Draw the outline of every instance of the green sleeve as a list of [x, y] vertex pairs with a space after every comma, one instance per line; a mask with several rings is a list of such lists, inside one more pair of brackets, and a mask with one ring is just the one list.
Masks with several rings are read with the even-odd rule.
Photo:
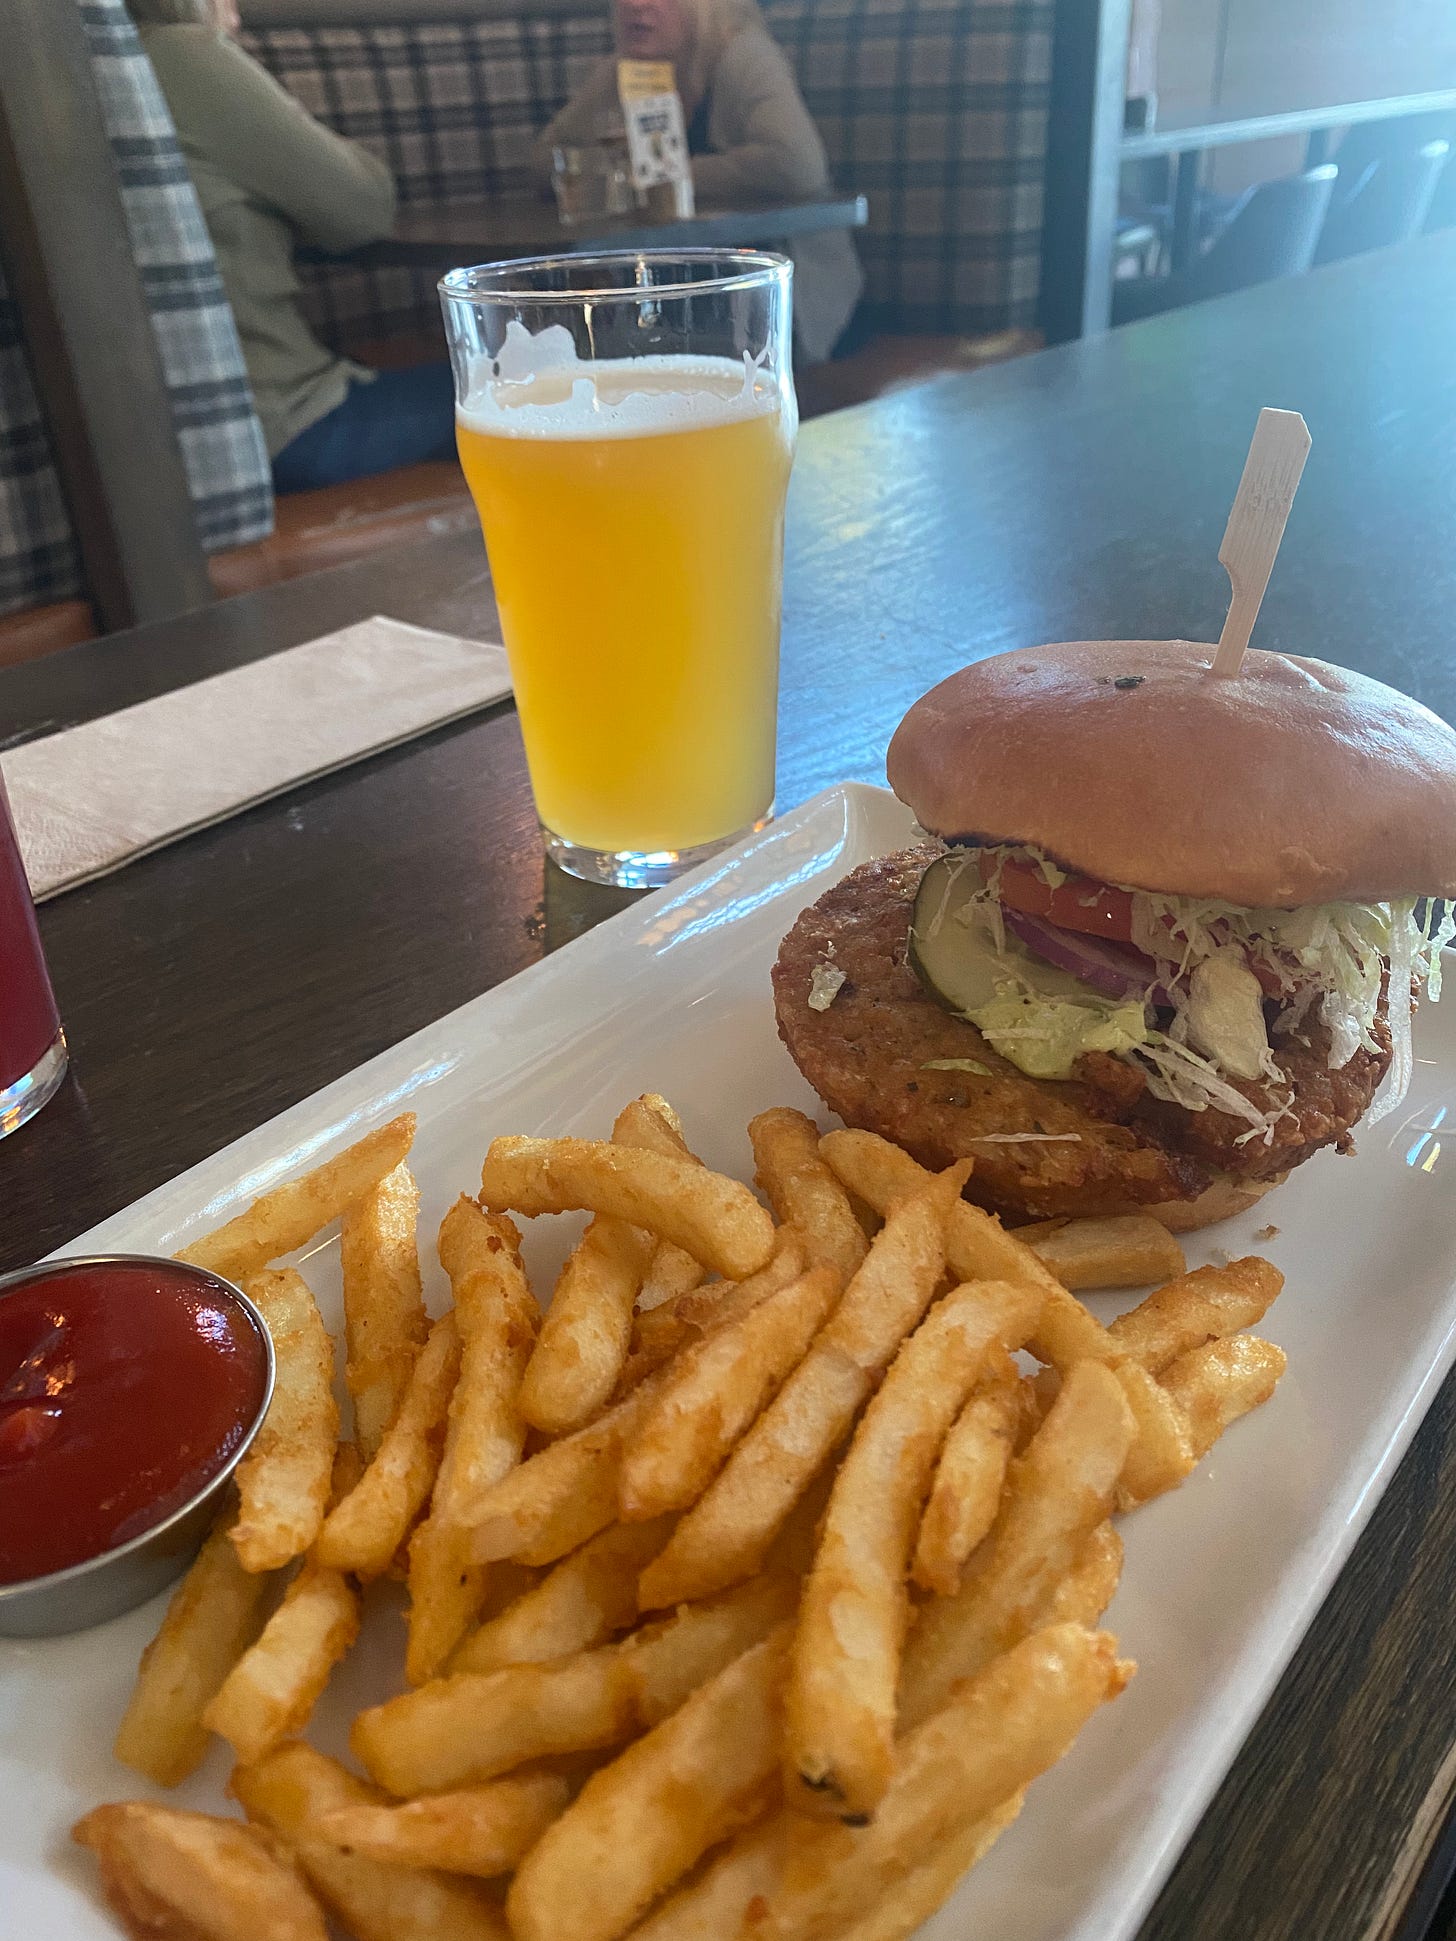
[[184, 152], [204, 159], [252, 197], [290, 220], [303, 240], [327, 249], [349, 249], [390, 234], [395, 216], [395, 187], [387, 166], [359, 145], [336, 134], [312, 117], [261, 65], [229, 38], [204, 27], [184, 25], [157, 29], [145, 35], [145, 45], [170, 106]]

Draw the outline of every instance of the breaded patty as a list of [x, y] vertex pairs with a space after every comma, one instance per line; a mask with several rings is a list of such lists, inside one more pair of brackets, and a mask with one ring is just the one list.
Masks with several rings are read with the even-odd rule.
[[[1377, 1087], [1389, 1058], [1361, 1052], [1339, 1073], [1327, 1070], [1322, 1034], [1312, 1031], [1310, 1048], [1280, 1046], [1277, 1053], [1294, 1086], [1294, 1102], [1267, 1145], [1260, 1139], [1237, 1143], [1247, 1124], [1217, 1110], [1195, 1113], [1151, 1099], [1135, 1066], [1101, 1053], [1082, 1058], [1075, 1082], [1029, 1079], [992, 1049], [973, 1026], [947, 1012], [925, 989], [907, 962], [908, 925], [919, 876], [941, 846], [926, 844], [859, 867], [801, 915], [781, 947], [773, 978], [779, 1032], [795, 1061], [819, 1094], [848, 1124], [881, 1133], [936, 1169], [968, 1155], [976, 1161], [970, 1191], [977, 1200], [1014, 1218], [1101, 1213], [1197, 1196], [1221, 1174], [1261, 1180], [1277, 1178], [1321, 1146], [1344, 1141]], [[824, 1011], [809, 1006], [813, 971], [820, 965], [835, 965], [846, 979]], [[947, 1069], [944, 1061], [968, 1061], [982, 1070]], [[1239, 1087], [1262, 1104], [1265, 1087]]]

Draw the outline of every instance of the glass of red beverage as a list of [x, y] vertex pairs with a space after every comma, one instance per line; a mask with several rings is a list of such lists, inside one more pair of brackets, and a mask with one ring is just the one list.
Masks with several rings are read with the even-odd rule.
[[0, 776], [0, 1137], [13, 1131], [38, 1112], [60, 1085], [67, 1066], [67, 1049], [41, 945], [34, 906], [3, 783]]

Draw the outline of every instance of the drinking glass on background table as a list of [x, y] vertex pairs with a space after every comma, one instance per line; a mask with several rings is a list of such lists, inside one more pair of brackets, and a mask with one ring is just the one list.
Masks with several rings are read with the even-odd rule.
[[67, 1065], [66, 1045], [40, 941], [34, 906], [3, 783], [0, 775], [0, 1137], [12, 1132], [40, 1110], [60, 1084]]
[[550, 857], [570, 875], [632, 888], [662, 884], [768, 819], [773, 799], [784, 505], [798, 417], [791, 379], [790, 264], [769, 253], [699, 250], [543, 259], [455, 271], [440, 284], [456, 385], [458, 446], [485, 535], [537, 809]]

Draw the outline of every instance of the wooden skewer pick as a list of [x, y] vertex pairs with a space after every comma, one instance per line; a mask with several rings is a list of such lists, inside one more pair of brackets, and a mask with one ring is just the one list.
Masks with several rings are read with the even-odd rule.
[[1310, 433], [1300, 413], [1266, 407], [1260, 413], [1218, 556], [1228, 573], [1233, 596], [1210, 670], [1216, 676], [1233, 676], [1239, 672], [1261, 605], [1311, 443]]

